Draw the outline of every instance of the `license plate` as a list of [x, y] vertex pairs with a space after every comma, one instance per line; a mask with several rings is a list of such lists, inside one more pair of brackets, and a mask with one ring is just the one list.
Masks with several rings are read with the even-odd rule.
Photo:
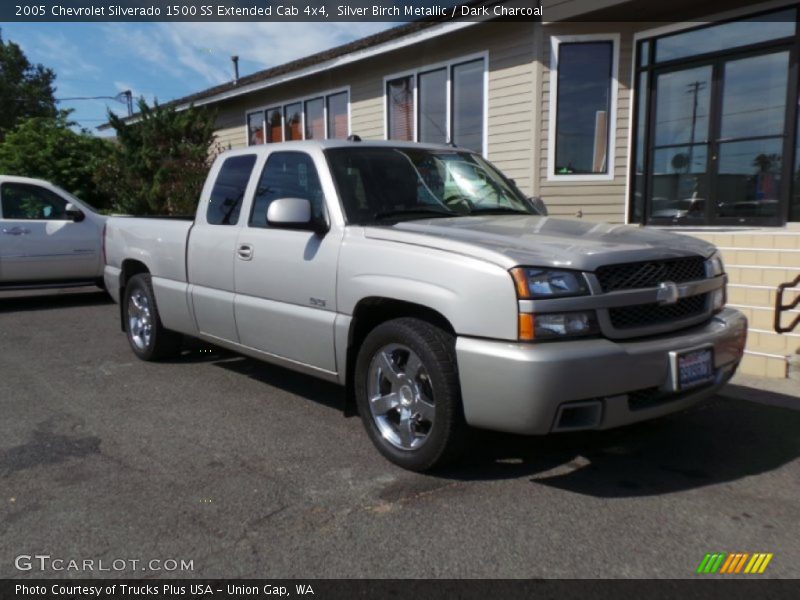
[[678, 390], [684, 390], [710, 383], [714, 380], [713, 350], [710, 348], [705, 348], [681, 353], [677, 353], [677, 376]]

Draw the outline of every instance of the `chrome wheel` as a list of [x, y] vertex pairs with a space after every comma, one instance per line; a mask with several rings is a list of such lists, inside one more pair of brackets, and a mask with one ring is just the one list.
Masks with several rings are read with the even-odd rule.
[[128, 329], [131, 341], [139, 349], [144, 350], [150, 347], [153, 331], [152, 315], [149, 301], [147, 295], [140, 289], [134, 289], [131, 294], [128, 301]]
[[415, 450], [426, 442], [432, 430], [435, 417], [435, 407], [430, 377], [427, 370], [417, 354], [406, 346], [399, 344], [389, 344], [379, 349], [373, 356], [369, 365], [367, 386], [369, 407], [372, 418], [382, 437], [393, 446], [402, 450]]

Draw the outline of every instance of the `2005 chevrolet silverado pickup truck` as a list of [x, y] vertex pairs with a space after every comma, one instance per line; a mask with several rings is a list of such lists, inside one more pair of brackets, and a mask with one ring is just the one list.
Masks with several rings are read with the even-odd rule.
[[121, 322], [134, 353], [149, 361], [179, 352], [181, 333], [349, 387], [368, 434], [383, 456], [405, 468], [424, 471], [456, 457], [469, 426], [525, 434], [615, 427], [681, 410], [715, 393], [734, 373], [744, 351], [746, 318], [725, 305], [726, 276], [716, 248], [700, 240], [668, 232], [547, 217], [541, 203], [526, 198], [514, 184], [478, 154], [447, 146], [353, 140], [293, 142], [228, 151], [216, 159], [204, 188], [194, 222], [116, 217], [108, 220], [105, 243], [107, 289], [120, 304]]

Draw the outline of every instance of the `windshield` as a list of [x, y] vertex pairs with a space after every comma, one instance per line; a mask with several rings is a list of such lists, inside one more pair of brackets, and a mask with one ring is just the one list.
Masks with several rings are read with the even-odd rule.
[[465, 216], [483, 214], [537, 214], [533, 207], [516, 187], [480, 156], [469, 152], [415, 148], [354, 147], [329, 149], [326, 153], [349, 223], [361, 225], [380, 224], [402, 220]]

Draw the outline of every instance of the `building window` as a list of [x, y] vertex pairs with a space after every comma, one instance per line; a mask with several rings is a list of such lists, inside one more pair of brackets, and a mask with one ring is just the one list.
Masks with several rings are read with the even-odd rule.
[[386, 78], [386, 139], [432, 143], [447, 143], [452, 141], [455, 145], [485, 153], [485, 81], [486, 57], [451, 62], [400, 76]]
[[348, 96], [346, 92], [329, 95], [326, 100], [327, 116], [327, 137], [330, 139], [341, 139], [345, 138], [349, 135], [348, 114]]
[[483, 145], [483, 124], [484, 108], [483, 79], [483, 60], [477, 60], [452, 66], [452, 115], [452, 136], [458, 145], [473, 149], [480, 149]]
[[247, 115], [248, 128], [248, 145], [255, 145], [264, 143], [264, 113], [261, 111], [257, 112], [251, 113]]
[[349, 134], [348, 91], [339, 91], [284, 103], [267, 108], [249, 112], [246, 117], [248, 137], [248, 145], [307, 139], [321, 139], [346, 138]]
[[632, 179], [629, 220], [653, 225], [779, 225], [798, 218], [796, 204], [798, 181], [793, 174], [797, 157], [797, 64], [793, 56], [798, 40], [795, 8], [693, 29], [639, 41], [636, 68], [637, 91], [632, 164]]
[[305, 139], [325, 139], [324, 114], [324, 102], [323, 98], [316, 98], [305, 102], [305, 111], [304, 115], [305, 127]]
[[267, 143], [283, 142], [282, 110], [279, 106], [278, 108], [266, 109]]
[[439, 69], [419, 74], [418, 78], [419, 88], [419, 96], [417, 120], [419, 131], [418, 139], [422, 142], [433, 143], [444, 143], [448, 142], [447, 127], [447, 69]]
[[550, 107], [552, 112], [550, 122], [548, 179], [553, 180], [613, 179], [613, 129], [616, 107], [616, 86], [617, 38], [605, 36], [582, 36], [574, 38], [553, 38], [550, 81], [551, 85]]
[[301, 117], [302, 104], [298, 102], [284, 107], [284, 118], [285, 130], [284, 141], [303, 140], [302, 125], [302, 115]]
[[407, 76], [387, 82], [388, 121], [389, 139], [408, 141], [414, 140], [413, 113], [414, 102], [413, 97], [413, 76]]

